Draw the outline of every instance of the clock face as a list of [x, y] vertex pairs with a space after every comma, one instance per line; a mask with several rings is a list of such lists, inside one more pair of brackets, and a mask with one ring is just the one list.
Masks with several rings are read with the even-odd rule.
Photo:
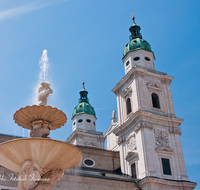
[[165, 133], [160, 131], [159, 131], [157, 132], [156, 133], [156, 143], [157, 145], [161, 145], [168, 146], [168, 139]]
[[132, 137], [128, 140], [128, 146], [130, 150], [132, 150], [136, 148], [136, 144], [135, 139], [136, 138]]

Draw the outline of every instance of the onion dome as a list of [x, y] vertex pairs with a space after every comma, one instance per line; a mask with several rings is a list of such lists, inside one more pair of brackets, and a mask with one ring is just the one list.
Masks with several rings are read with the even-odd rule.
[[129, 30], [131, 33], [130, 38], [129, 36], [130, 41], [125, 47], [123, 53], [123, 57], [127, 55], [130, 51], [134, 51], [136, 50], [143, 49], [149, 51], [151, 51], [152, 52], [150, 44], [145, 40], [142, 39], [142, 36], [140, 32], [141, 28], [135, 23], [135, 18], [133, 15], [132, 20], [133, 18], [133, 24], [129, 29]]
[[74, 109], [72, 116], [72, 118], [77, 115], [82, 114], [89, 114], [94, 115], [95, 119], [96, 118], [96, 114], [94, 108], [90, 105], [89, 100], [87, 96], [88, 95], [88, 91], [85, 90], [85, 84], [83, 81], [83, 87], [81, 91], [79, 92], [80, 96], [79, 103]]

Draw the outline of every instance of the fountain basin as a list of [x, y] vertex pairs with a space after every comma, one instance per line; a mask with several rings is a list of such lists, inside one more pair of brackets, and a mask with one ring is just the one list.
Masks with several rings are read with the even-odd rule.
[[0, 145], [0, 165], [12, 171], [19, 173], [21, 167], [23, 163], [27, 160], [31, 160], [37, 163], [41, 168], [49, 170], [55, 170], [59, 169], [63, 171], [64, 170], [71, 168], [77, 165], [82, 159], [82, 153], [79, 149], [74, 146], [61, 141], [49, 139], [50, 138], [25, 138], [23, 139], [18, 139], [5, 142]]
[[41, 120], [49, 122], [51, 124], [49, 129], [52, 130], [54, 130], [61, 127], [62, 126], [66, 123], [67, 119], [66, 115], [60, 110], [56, 109], [58, 108], [53, 108], [50, 106], [46, 106], [42, 105], [38, 106], [36, 105], [32, 105], [34, 106], [27, 106], [16, 111], [13, 118], [18, 125], [30, 130], [32, 130], [32, 125], [30, 124], [34, 121]]

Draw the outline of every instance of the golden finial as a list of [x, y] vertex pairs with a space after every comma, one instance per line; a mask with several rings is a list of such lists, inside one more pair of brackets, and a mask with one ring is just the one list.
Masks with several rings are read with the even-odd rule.
[[132, 20], [135, 21], [134, 13], [132, 13]]
[[85, 84], [84, 80], [84, 78], [82, 83], [84, 87]]

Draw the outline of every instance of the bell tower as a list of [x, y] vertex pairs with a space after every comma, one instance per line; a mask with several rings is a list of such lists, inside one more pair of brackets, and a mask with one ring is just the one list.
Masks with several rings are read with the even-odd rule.
[[132, 68], [136, 66], [140, 66], [144, 67], [148, 69], [154, 69], [154, 63], [155, 57], [150, 45], [147, 41], [143, 39], [141, 34], [140, 32], [141, 28], [135, 22], [135, 18], [134, 16], [132, 17], [133, 21], [133, 25], [129, 28], [129, 30], [131, 34], [129, 37], [130, 41], [126, 45], [123, 52], [123, 61], [125, 70], [125, 74], [127, 74]]
[[104, 145], [105, 137], [103, 136], [103, 132], [100, 132], [96, 131], [96, 114], [94, 108], [90, 105], [88, 97], [88, 92], [85, 88], [85, 84], [83, 81], [83, 87], [81, 91], [79, 92], [80, 96], [79, 102], [77, 106], [74, 109], [72, 116], [72, 128], [73, 132], [72, 133], [68, 138], [66, 142], [74, 145], [90, 147], [102, 149], [104, 149]]
[[107, 146], [107, 149], [112, 150], [119, 150], [120, 152], [121, 169], [124, 174], [140, 180], [139, 185], [142, 189], [168, 189], [180, 189], [180, 187], [188, 187], [185, 189], [194, 189], [196, 184], [189, 181], [186, 171], [180, 138], [181, 132], [179, 127], [183, 120], [175, 116], [170, 87], [173, 78], [165, 73], [155, 70], [154, 64], [155, 58], [154, 54], [149, 43], [143, 39], [140, 32], [141, 28], [135, 22], [135, 18], [133, 15], [133, 24], [129, 30], [131, 34], [129, 38], [129, 43], [125, 46], [122, 59], [124, 64], [125, 71], [125, 75], [111, 91], [116, 94], [117, 104], [118, 121], [111, 125], [106, 133], [107, 138], [107, 142], [112, 142], [112, 144]]

